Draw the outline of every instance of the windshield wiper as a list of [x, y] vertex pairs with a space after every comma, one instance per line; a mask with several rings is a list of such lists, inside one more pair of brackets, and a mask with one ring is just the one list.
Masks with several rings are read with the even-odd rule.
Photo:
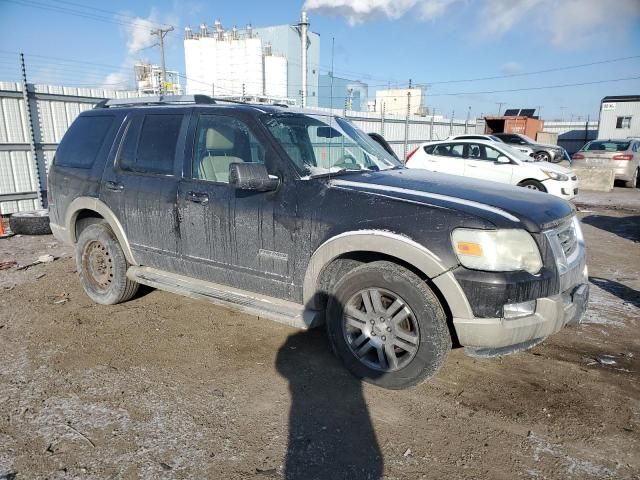
[[308, 175], [309, 178], [317, 178], [328, 177], [334, 175], [340, 175], [348, 173], [359, 173], [370, 172], [373, 170], [367, 169], [352, 169], [343, 168], [333, 171], [329, 171], [318, 173]]

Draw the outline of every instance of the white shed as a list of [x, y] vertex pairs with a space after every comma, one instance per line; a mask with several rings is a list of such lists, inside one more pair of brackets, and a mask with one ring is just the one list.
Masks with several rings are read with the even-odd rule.
[[608, 96], [603, 98], [601, 102], [598, 134], [598, 138], [607, 139], [622, 139], [632, 137], [640, 138], [640, 95], [627, 95], [625, 96]]

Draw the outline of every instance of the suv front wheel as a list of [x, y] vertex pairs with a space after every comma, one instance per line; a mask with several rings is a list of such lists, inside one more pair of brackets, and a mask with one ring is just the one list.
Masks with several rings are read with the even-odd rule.
[[392, 262], [378, 261], [359, 266], [348, 273], [337, 283], [328, 303], [326, 320], [329, 339], [335, 352], [354, 375], [368, 382], [390, 389], [402, 389], [416, 384], [434, 375], [444, 363], [451, 347], [451, 341], [444, 311], [439, 301], [424, 280], [408, 270]]
[[80, 234], [76, 247], [76, 262], [81, 284], [87, 295], [95, 302], [101, 304], [115, 304], [126, 301], [133, 297], [139, 288], [139, 284], [128, 279], [126, 273], [129, 266], [121, 247], [111, 228], [105, 223], [98, 223], [87, 226]]

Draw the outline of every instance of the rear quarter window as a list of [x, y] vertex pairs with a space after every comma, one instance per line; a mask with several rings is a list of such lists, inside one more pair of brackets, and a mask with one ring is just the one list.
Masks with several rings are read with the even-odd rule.
[[55, 154], [54, 165], [79, 168], [91, 168], [105, 140], [107, 134], [114, 122], [114, 116], [109, 116], [101, 115], [99, 116], [81, 116], [76, 119], [66, 133], [62, 141]]
[[141, 173], [149, 173], [169, 175], [174, 173], [174, 163], [178, 139], [183, 118], [183, 114], [148, 114], [144, 116], [142, 125], [134, 121], [129, 124], [124, 142], [119, 158], [119, 164], [121, 169]]

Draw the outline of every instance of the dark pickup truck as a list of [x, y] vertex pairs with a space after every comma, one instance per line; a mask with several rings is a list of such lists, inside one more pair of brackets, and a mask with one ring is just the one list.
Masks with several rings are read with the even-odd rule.
[[48, 196], [52, 231], [59, 239], [76, 246], [79, 277], [86, 293], [97, 303], [112, 304], [132, 299], [140, 283], [202, 299], [303, 328], [325, 324], [332, 347], [351, 373], [386, 388], [405, 388], [433, 375], [444, 362], [452, 346], [463, 346], [473, 355], [498, 355], [527, 349], [567, 325], [579, 322], [587, 305], [588, 287], [585, 248], [580, 226], [570, 203], [552, 196], [496, 183], [409, 169], [346, 119], [302, 109], [231, 103], [202, 96], [107, 100], [78, 116], [62, 140], [50, 170]]

